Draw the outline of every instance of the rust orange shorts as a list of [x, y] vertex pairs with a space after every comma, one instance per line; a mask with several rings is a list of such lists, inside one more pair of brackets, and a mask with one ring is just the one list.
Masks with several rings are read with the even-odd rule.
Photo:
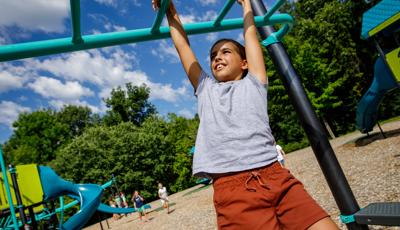
[[290, 229], [297, 230], [306, 229], [318, 221], [329, 216], [315, 201], [305, 190], [303, 184], [298, 180], [286, 169], [281, 167], [279, 163], [275, 163], [261, 168], [241, 172], [215, 179], [213, 184], [214, 190], [214, 203], [217, 214], [218, 229], [235, 229], [246, 230], [269, 229], [273, 230], [278, 229]]

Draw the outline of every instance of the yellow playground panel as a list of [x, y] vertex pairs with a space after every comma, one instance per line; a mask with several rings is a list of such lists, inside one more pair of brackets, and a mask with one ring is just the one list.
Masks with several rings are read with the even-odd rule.
[[[24, 206], [28, 206], [39, 203], [43, 200], [43, 192], [37, 166], [36, 164], [31, 164], [27, 165], [22, 165], [16, 166], [17, 180], [18, 186], [20, 191], [22, 202]], [[7, 199], [6, 191], [4, 181], [2, 175], [0, 175], [0, 208], [1, 210], [9, 208], [9, 203]], [[10, 189], [12, 194], [13, 204], [16, 205], [17, 203], [10, 173], [7, 171], [8, 180]], [[39, 211], [43, 209], [42, 205], [34, 208], [34, 211]]]
[[393, 74], [397, 81], [400, 82], [400, 47], [397, 47], [399, 48], [393, 50], [389, 53], [386, 54], [386, 59], [389, 66], [392, 71]]

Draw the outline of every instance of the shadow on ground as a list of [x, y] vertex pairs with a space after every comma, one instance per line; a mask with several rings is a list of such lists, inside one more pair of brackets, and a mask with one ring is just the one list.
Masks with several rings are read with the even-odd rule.
[[371, 133], [373, 134], [363, 136], [359, 138], [354, 141], [352, 141], [356, 147], [360, 147], [365, 146], [375, 141], [380, 140], [387, 138], [395, 137], [400, 135], [400, 129], [394, 129], [394, 130], [383, 132], [383, 134], [379, 132]]
[[[155, 208], [157, 209], [152, 210], [149, 212], [148, 213], [154, 212], [158, 212], [164, 210], [164, 208], [162, 207], [158, 207], [160, 208]], [[171, 207], [177, 204], [174, 202], [170, 203], [169, 204], [170, 208]]]

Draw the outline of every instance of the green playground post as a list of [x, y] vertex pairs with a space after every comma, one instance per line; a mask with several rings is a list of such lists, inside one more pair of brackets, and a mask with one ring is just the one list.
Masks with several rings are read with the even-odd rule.
[[60, 208], [62, 211], [60, 212], [59, 223], [59, 224], [61, 230], [64, 219], [64, 200], [63, 196], [60, 196], [59, 200], [60, 204]]
[[72, 37], [72, 41], [74, 44], [78, 44], [83, 42], [81, 34], [80, 19], [80, 4], [79, 0], [70, 0], [71, 15], [72, 25], [72, 29], [73, 33]]
[[160, 9], [159, 9], [155, 20], [152, 27], [151, 31], [152, 33], [156, 33], [159, 32], [159, 28], [161, 24], [163, 18], [169, 5], [169, 0], [163, 0], [161, 3]]
[[286, 0], [278, 0], [266, 13], [264, 16], [264, 20], [268, 20], [280, 7], [284, 4]]
[[224, 18], [231, 8], [236, 1], [237, 0], [227, 0], [223, 8], [220, 12], [217, 17], [214, 21], [214, 26], [220, 26], [220, 24], [223, 18]]
[[11, 193], [8, 180], [7, 171], [4, 160], [1, 145], [0, 147], [0, 163], [3, 177], [5, 189], [6, 189], [7, 197], [9, 204], [11, 216], [14, 227], [15, 230], [17, 230], [19, 229], [18, 222], [16, 216], [14, 207]]

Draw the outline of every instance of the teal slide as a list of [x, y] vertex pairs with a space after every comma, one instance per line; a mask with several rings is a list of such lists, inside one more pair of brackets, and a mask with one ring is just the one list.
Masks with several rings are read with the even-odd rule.
[[378, 119], [378, 111], [379, 105], [385, 94], [389, 91], [398, 87], [399, 87], [390, 70], [384, 62], [383, 57], [378, 57], [375, 63], [374, 68], [374, 78], [372, 83], [369, 89], [364, 95], [359, 103], [357, 107], [356, 122], [356, 127], [363, 133], [371, 132]]
[[44, 201], [56, 198], [65, 195], [72, 197], [80, 203], [80, 210], [63, 224], [61, 228], [64, 229], [81, 229], [96, 211], [96, 210], [108, 213], [130, 213], [136, 210], [132, 208], [114, 208], [100, 203], [103, 190], [101, 186], [94, 184], [75, 184], [65, 180], [58, 176], [50, 167], [44, 166], [39, 166], [38, 168], [44, 196]]

